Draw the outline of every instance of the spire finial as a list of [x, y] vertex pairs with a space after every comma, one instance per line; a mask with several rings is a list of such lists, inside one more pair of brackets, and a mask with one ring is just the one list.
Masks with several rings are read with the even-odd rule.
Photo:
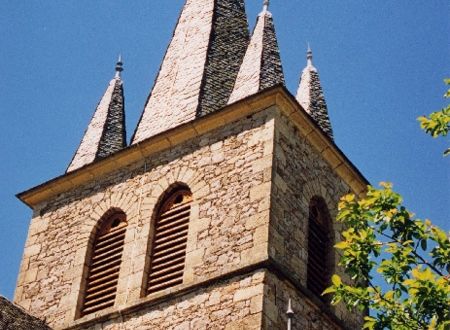
[[116, 70], [115, 78], [121, 78], [121, 73], [123, 70], [123, 63], [121, 54], [120, 53], [116, 64], [115, 70]]
[[286, 314], [288, 318], [287, 330], [291, 330], [292, 328], [292, 319], [294, 315], [294, 312], [292, 308], [292, 301], [289, 297], [288, 303], [288, 307], [286, 313]]
[[265, 15], [271, 17], [271, 13], [269, 11], [270, 0], [264, 0], [263, 5], [263, 9], [261, 13], [260, 12], [259, 16], [263, 16]]
[[313, 54], [309, 43], [308, 41], [307, 57], [307, 66], [309, 67], [313, 66], [312, 62]]

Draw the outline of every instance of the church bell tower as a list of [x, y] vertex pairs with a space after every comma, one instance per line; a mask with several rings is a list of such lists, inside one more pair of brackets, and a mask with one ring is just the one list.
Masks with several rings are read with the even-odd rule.
[[322, 87], [309, 50], [296, 99], [286, 88], [282, 63], [275, 30], [275, 18], [265, 0], [253, 31], [249, 36], [244, 0], [186, 0], [172, 38], [130, 144], [126, 144], [124, 86], [121, 75], [123, 64], [120, 58], [114, 75], [97, 107], [79, 146], [65, 174], [17, 195], [33, 212], [14, 300], [31, 314], [45, 320], [52, 329], [165, 329], [182, 330], [221, 329], [226, 330], [249, 329], [361, 329], [363, 313], [350, 313], [342, 305], [332, 306], [322, 294], [334, 272], [344, 275], [339, 267], [333, 246], [342, 228], [335, 220], [339, 198], [346, 193], [364, 194], [367, 181], [335, 144]]

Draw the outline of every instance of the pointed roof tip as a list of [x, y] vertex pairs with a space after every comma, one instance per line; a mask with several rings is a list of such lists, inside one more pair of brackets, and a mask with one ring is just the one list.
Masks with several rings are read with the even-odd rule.
[[123, 68], [123, 63], [122, 56], [123, 55], [119, 54], [118, 59], [116, 63], [115, 70], [116, 71], [115, 78], [121, 78], [121, 73], [124, 69]]
[[256, 24], [234, 85], [233, 90], [227, 103], [230, 104], [261, 91], [279, 84], [285, 85], [285, 81], [275, 28], [272, 18], [271, 13], [267, 11], [269, 0], [264, 0], [264, 11], [259, 14]]
[[263, 3], [263, 9], [261, 13], [258, 15], [261, 16], [266, 15], [271, 16], [271, 14], [269, 10], [270, 2], [270, 0], [264, 0]]
[[296, 98], [299, 103], [304, 109], [331, 139], [333, 139], [333, 131], [328, 113], [328, 109], [321, 85], [320, 79], [316, 67], [312, 64], [313, 54], [310, 46], [308, 42], [307, 57], [307, 65], [302, 72], [299, 86], [297, 92]]
[[110, 81], [106, 90], [96, 108], [94, 114], [76, 151], [66, 171], [68, 173], [94, 162], [99, 159], [107, 157], [127, 146], [126, 139], [125, 115], [124, 92], [122, 87], [123, 83], [119, 75], [123, 70], [122, 56], [119, 56], [115, 68], [116, 72], [115, 77]]

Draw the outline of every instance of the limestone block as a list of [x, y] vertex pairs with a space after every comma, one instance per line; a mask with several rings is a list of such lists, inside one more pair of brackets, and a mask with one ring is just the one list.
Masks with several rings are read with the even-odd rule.
[[262, 295], [263, 291], [263, 286], [264, 285], [261, 284], [237, 290], [234, 294], [233, 300], [234, 302], [249, 299], [255, 296]]
[[40, 243], [36, 243], [36, 244], [26, 247], [24, 253], [24, 257], [31, 257], [36, 255], [40, 253], [41, 251], [41, 245]]
[[250, 191], [250, 200], [251, 202], [259, 200], [266, 197], [267, 199], [270, 194], [270, 190], [271, 184], [270, 182], [267, 182], [252, 188]]
[[253, 235], [253, 244], [256, 246], [260, 245], [267, 244], [269, 240], [269, 227], [268, 225], [264, 225], [256, 228]]
[[259, 172], [272, 167], [273, 162], [273, 158], [272, 154], [270, 154], [266, 156], [260, 159], [259, 159], [252, 163], [252, 168], [253, 172]]
[[268, 212], [264, 212], [262, 213], [258, 213], [247, 218], [245, 222], [245, 228], [248, 230], [250, 230], [260, 226], [264, 224], [268, 224], [269, 219], [269, 215]]
[[251, 298], [250, 307], [250, 312], [253, 314], [262, 312], [263, 308], [263, 300], [264, 296], [262, 295], [257, 295], [259, 296], [254, 296]]
[[24, 279], [24, 283], [29, 283], [33, 282], [37, 279], [38, 269], [39, 268], [31, 268], [33, 269], [29, 269], [25, 272]]

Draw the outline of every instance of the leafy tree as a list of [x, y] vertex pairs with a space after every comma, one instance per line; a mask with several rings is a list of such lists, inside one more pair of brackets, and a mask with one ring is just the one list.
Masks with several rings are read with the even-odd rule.
[[[435, 112], [431, 113], [428, 117], [424, 116], [419, 117], [418, 120], [422, 129], [429, 134], [434, 138], [441, 136], [446, 137], [450, 129], [450, 104], [444, 108], [440, 111]], [[448, 89], [444, 96], [446, 98], [450, 98], [450, 89]], [[450, 154], [450, 147], [444, 152], [444, 156]], [[444, 79], [445, 83], [450, 86], [450, 79]]]
[[[342, 234], [344, 240], [335, 246], [341, 253], [340, 263], [353, 282], [347, 284], [337, 275], [333, 275], [331, 287], [325, 290], [324, 294], [333, 294], [332, 304], [343, 302], [348, 308], [371, 309], [374, 315], [365, 317], [364, 329], [414, 329], [442, 330], [450, 328], [450, 239], [447, 233], [435, 226], [428, 220], [423, 221], [418, 219], [403, 206], [401, 196], [393, 191], [391, 184], [381, 183], [381, 189], [369, 187], [366, 197], [358, 199], [352, 194], [343, 197], [339, 204], [339, 212], [337, 220], [343, 223], [346, 229]], [[374, 271], [378, 272], [385, 283], [383, 288], [374, 284], [373, 277]]]

